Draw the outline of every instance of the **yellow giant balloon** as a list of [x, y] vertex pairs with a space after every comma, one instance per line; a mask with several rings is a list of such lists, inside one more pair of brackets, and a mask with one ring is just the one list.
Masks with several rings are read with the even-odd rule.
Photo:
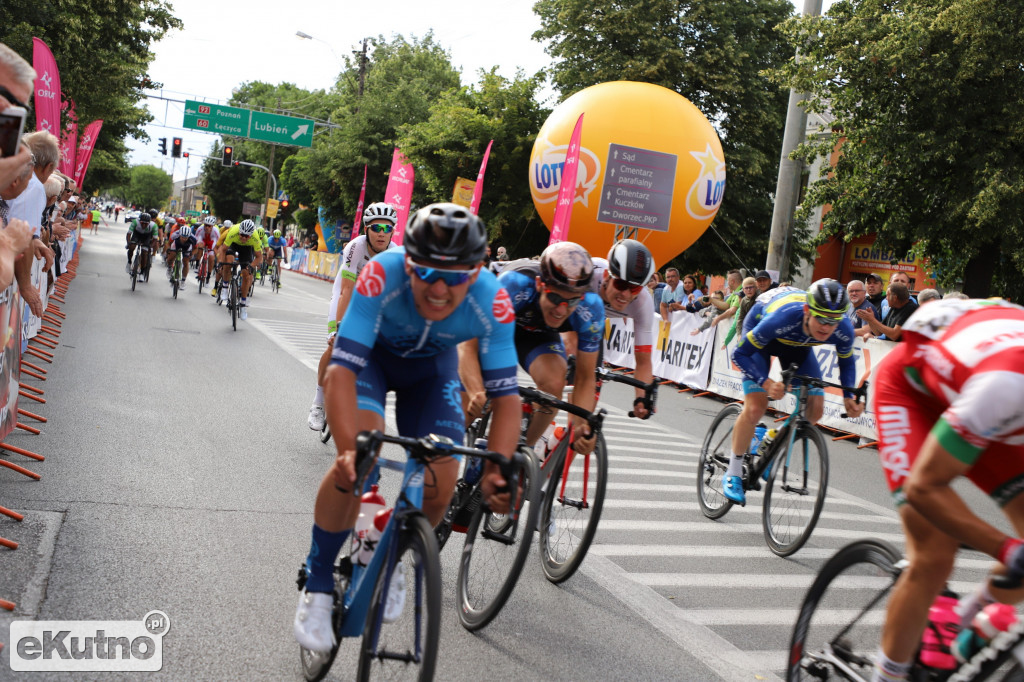
[[599, 84], [580, 91], [559, 105], [543, 125], [534, 144], [530, 164], [530, 185], [533, 202], [544, 223], [551, 229], [565, 158], [572, 131], [580, 114], [584, 114], [575, 197], [567, 240], [582, 244], [594, 256], [604, 257], [617, 238], [632, 237], [648, 245], [659, 267], [686, 249], [708, 228], [722, 203], [725, 185], [725, 161], [718, 135], [705, 116], [686, 97], [654, 84], [620, 81]]

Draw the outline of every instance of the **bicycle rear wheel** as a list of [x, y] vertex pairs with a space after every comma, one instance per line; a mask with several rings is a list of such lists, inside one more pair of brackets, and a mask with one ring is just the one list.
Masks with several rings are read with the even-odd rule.
[[731, 456], [732, 436], [735, 424], [743, 408], [735, 402], [724, 407], [714, 419], [705, 436], [699, 459], [697, 482], [698, 501], [703, 514], [709, 519], [718, 519], [725, 515], [733, 504], [724, 494], [722, 487], [722, 479], [729, 465]]
[[[598, 433], [594, 450], [586, 456], [573, 452], [565, 436], [559, 446], [563, 451], [553, 463], [544, 496], [539, 531], [540, 558], [543, 571], [549, 581], [557, 584], [570, 578], [582, 563], [596, 532], [602, 511], [607, 482], [608, 456], [603, 434]], [[571, 458], [567, 467], [566, 458]]]
[[540, 493], [539, 469], [536, 462], [529, 450], [521, 449], [526, 458], [526, 464], [518, 473], [521, 483], [516, 503], [518, 517], [513, 521], [512, 516], [492, 514], [483, 503], [479, 505], [466, 531], [466, 540], [461, 558], [457, 583], [460, 622], [469, 632], [483, 628], [499, 613], [513, 590], [529, 553], [539, 511], [538, 501]]
[[238, 286], [236, 277], [232, 277], [230, 282], [228, 307], [230, 311], [233, 330], [237, 330], [238, 302]]
[[878, 645], [879, 627], [884, 621], [886, 599], [901, 571], [897, 564], [902, 558], [899, 552], [889, 544], [878, 540], [863, 540], [852, 543], [841, 549], [824, 564], [803, 600], [789, 646], [787, 677], [788, 682], [829, 679], [833, 676], [849, 680], [853, 674], [870, 680]]
[[[404, 521], [393, 571], [388, 572], [386, 564], [378, 575], [360, 649], [357, 679], [363, 681], [371, 679], [405, 679], [432, 680], [434, 675], [440, 627], [441, 591], [440, 566], [433, 530], [426, 518], [419, 514], [413, 514]], [[398, 585], [402, 583], [403, 605], [400, 609], [394, 605]]]
[[131, 277], [131, 290], [135, 292], [138, 277], [140, 273], [140, 256], [137, 250], [135, 257], [134, 257], [130, 273]]
[[784, 557], [793, 554], [803, 546], [813, 531], [821, 512], [828, 485], [829, 463], [827, 446], [821, 433], [813, 426], [799, 429], [794, 440], [792, 449], [787, 453], [784, 440], [780, 440], [766, 485], [762, 514], [764, 535], [769, 548], [776, 554]]

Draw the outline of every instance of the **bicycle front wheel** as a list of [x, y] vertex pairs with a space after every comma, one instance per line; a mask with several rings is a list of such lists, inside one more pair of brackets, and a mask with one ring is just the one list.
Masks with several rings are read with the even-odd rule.
[[728, 512], [733, 503], [725, 497], [722, 487], [722, 479], [730, 463], [733, 431], [742, 409], [741, 404], [733, 403], [726, 406], [716, 415], [705, 436], [700, 453], [697, 471], [697, 489], [699, 506], [706, 517], [712, 519], [719, 519]]
[[852, 679], [850, 672], [870, 680], [874, 664], [874, 655], [878, 647], [879, 627], [884, 622], [886, 600], [901, 571], [897, 564], [902, 558], [899, 552], [889, 544], [878, 540], [861, 540], [842, 548], [824, 564], [804, 598], [789, 645], [787, 680], [791, 682], [837, 678]]
[[542, 568], [547, 579], [556, 584], [569, 579], [580, 566], [595, 535], [601, 514], [606, 490], [608, 462], [607, 448], [603, 435], [599, 433], [593, 451], [586, 455], [575, 453], [565, 438], [560, 445], [564, 452], [553, 464], [544, 497], [539, 534], [540, 553]]
[[405, 519], [392, 572], [385, 565], [378, 575], [360, 649], [357, 679], [363, 681], [371, 679], [402, 679], [433, 680], [440, 628], [441, 590], [440, 565], [433, 530], [424, 516], [415, 514]]
[[460, 621], [467, 630], [474, 631], [483, 628], [499, 613], [509, 597], [520, 575], [530, 550], [539, 511], [538, 501], [540, 493], [539, 468], [532, 454], [523, 448], [522, 452], [526, 457], [525, 464], [518, 472], [520, 484], [515, 503], [517, 517], [493, 514], [481, 502], [474, 514], [467, 529], [457, 582]]
[[238, 303], [238, 286], [236, 278], [232, 277], [230, 284], [229, 295], [229, 305], [233, 330], [237, 330]]
[[776, 554], [783, 557], [791, 555], [801, 548], [809, 538], [819, 518], [827, 490], [829, 467], [827, 446], [821, 433], [813, 425], [799, 430], [787, 454], [784, 441], [779, 446], [771, 467], [765, 491], [762, 514], [764, 535], [769, 548]]

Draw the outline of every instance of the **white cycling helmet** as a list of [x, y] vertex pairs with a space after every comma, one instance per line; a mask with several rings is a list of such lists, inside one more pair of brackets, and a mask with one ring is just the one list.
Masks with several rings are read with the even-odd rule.
[[389, 222], [393, 227], [397, 222], [397, 213], [394, 207], [390, 204], [382, 202], [376, 202], [367, 207], [364, 211], [363, 216], [363, 220], [367, 225], [375, 222], [384, 221]]
[[178, 231], [178, 235], [180, 239], [187, 239], [191, 237], [193, 233], [191, 226], [185, 225], [180, 227]]
[[239, 225], [239, 233], [240, 235], [249, 237], [253, 235], [256, 228], [255, 223], [251, 220], [247, 219], [242, 221]]
[[229, 220], [225, 220], [223, 223], [223, 227], [226, 229], [231, 228], [233, 224], [233, 222]]
[[216, 219], [217, 218], [212, 215], [208, 215], [204, 218], [203, 222], [207, 225], [215, 225], [217, 221]]

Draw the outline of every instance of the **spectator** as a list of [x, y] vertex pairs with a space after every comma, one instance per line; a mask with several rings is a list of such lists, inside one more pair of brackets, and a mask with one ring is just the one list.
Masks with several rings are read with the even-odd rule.
[[725, 348], [735, 335], [737, 329], [742, 330], [743, 326], [743, 320], [756, 301], [759, 289], [755, 278], [747, 277], [742, 282], [742, 289], [743, 297], [739, 300], [740, 304], [737, 309], [736, 313], [733, 317], [733, 322], [723, 342], [723, 348]]
[[[713, 317], [706, 313], [706, 318], [700, 327], [691, 331], [691, 335], [696, 335], [713, 326], [717, 326], [720, 322], [735, 317], [742, 301], [745, 297], [745, 293], [742, 288], [742, 281], [739, 271], [734, 269], [727, 272], [727, 287], [731, 292], [728, 298], [721, 296], [721, 292], [716, 292], [710, 299], [710, 303], [716, 308], [723, 312]], [[756, 290], [756, 280], [753, 286]]]
[[698, 281], [696, 275], [687, 275], [682, 278], [682, 286], [684, 293], [684, 299], [686, 312], [697, 313], [706, 305], [703, 301], [704, 293], [698, 286]]
[[922, 306], [929, 302], [942, 299], [942, 297], [936, 289], [930, 288], [926, 288], [918, 293], [918, 302], [919, 306]]
[[759, 294], [775, 288], [779, 285], [772, 281], [771, 275], [765, 270], [762, 270], [757, 272], [754, 279], [755, 279]]
[[967, 300], [971, 298], [962, 292], [958, 291], [948, 291], [943, 297], [943, 299], [954, 299]]
[[674, 268], [667, 268], [665, 271], [666, 287], [662, 289], [659, 309], [662, 320], [669, 321], [672, 312], [685, 309], [685, 292], [680, 283], [680, 278], [678, 269]]
[[874, 316], [875, 308], [866, 298], [867, 290], [865, 284], [859, 280], [851, 280], [847, 286], [847, 292], [850, 299], [851, 305], [847, 313], [853, 323], [856, 336], [864, 336], [871, 333], [870, 327], [865, 324], [864, 320], [860, 319], [857, 315], [857, 310], [867, 310]]
[[98, 227], [102, 219], [102, 215], [100, 210], [94, 205], [91, 211], [92, 219], [92, 234], [98, 234]]
[[[890, 276], [889, 285], [896, 283], [904, 284], [910, 292], [911, 289], [909, 275], [904, 272], [897, 272]], [[889, 304], [887, 299], [882, 302], [881, 308], [882, 316], [881, 320], [885, 318], [889, 311]], [[911, 295], [911, 299], [915, 304], [918, 303], [917, 298]]]
[[506, 248], [503, 246], [499, 246], [497, 249], [497, 260], [503, 262], [507, 262], [509, 259]]
[[887, 297], [889, 305], [889, 311], [882, 323], [868, 311], [860, 311], [856, 314], [869, 325], [872, 332], [877, 336], [886, 338], [893, 341], [899, 341], [902, 336], [902, 326], [919, 305], [911, 299], [907, 285], [900, 283], [889, 285]]
[[865, 277], [864, 281], [867, 291], [867, 300], [871, 303], [874, 308], [875, 316], [878, 320], [884, 319], [882, 307], [886, 297], [881, 277], [875, 273], [871, 273]]
[[[34, 91], [34, 81], [37, 75], [32, 66], [13, 50], [0, 42], [0, 86], [4, 87], [18, 101], [12, 101], [0, 95], [0, 111], [19, 104], [28, 103]], [[20, 146], [16, 154], [8, 158], [0, 159], [0, 188], [7, 188], [22, 175], [23, 166], [31, 161], [31, 150]]]
[[668, 286], [662, 281], [659, 273], [655, 272], [647, 283], [647, 286], [651, 294], [654, 308], [654, 313], [660, 316], [660, 311], [662, 291]]
[[742, 284], [742, 277], [739, 270], [733, 269], [727, 272], [726, 285], [726, 289], [723, 297], [712, 297], [709, 302], [717, 309], [722, 312], [728, 311], [730, 308], [734, 307], [731, 302], [733, 296], [736, 296], [736, 304], [738, 307], [738, 300], [743, 297]]

